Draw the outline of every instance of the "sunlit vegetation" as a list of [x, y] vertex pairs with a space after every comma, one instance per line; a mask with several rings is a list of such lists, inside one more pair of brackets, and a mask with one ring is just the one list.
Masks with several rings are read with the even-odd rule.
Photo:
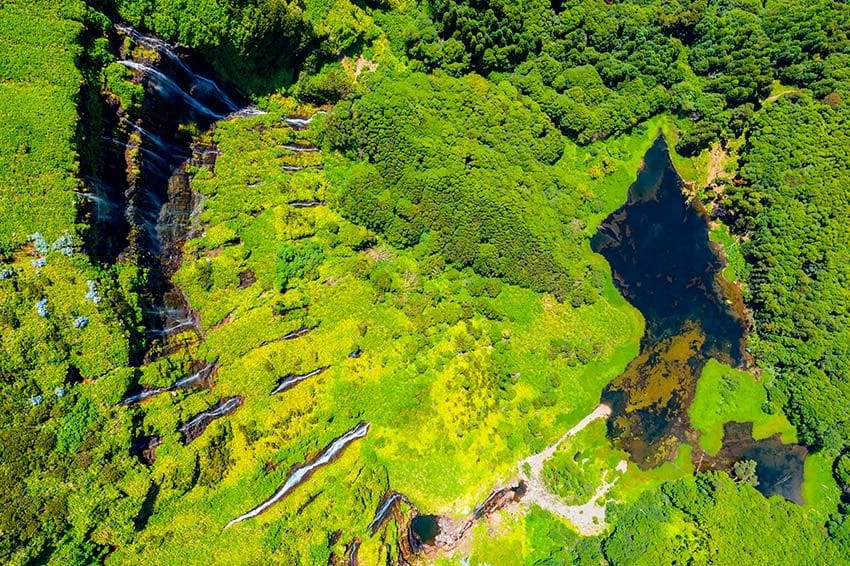
[[0, 255], [11, 252], [25, 242], [30, 234], [41, 232], [52, 242], [73, 225], [76, 217], [74, 190], [80, 186], [75, 176], [77, 163], [74, 144], [77, 119], [76, 101], [82, 77], [75, 64], [81, 50], [77, 39], [83, 28], [78, 18], [71, 17], [72, 9], [81, 5], [71, 1], [66, 11], [54, 2], [22, 0], [4, 3], [0, 20], [0, 116], [3, 126], [0, 131]]
[[[510, 476], [518, 459], [542, 447], [596, 404], [599, 388], [621, 370], [633, 352], [640, 321], [607, 281], [597, 302], [577, 308], [548, 296], [449, 265], [425, 267], [415, 252], [392, 247], [383, 237], [350, 223], [327, 207], [294, 208], [289, 203], [326, 200], [328, 188], [323, 171], [283, 172], [282, 164], [316, 162], [315, 154], [295, 154], [281, 145], [314, 141], [279, 123], [281, 112], [295, 110], [289, 102], [271, 101], [267, 117], [221, 123], [215, 134], [221, 152], [213, 176], [200, 170], [193, 185], [207, 197], [203, 217], [205, 236], [187, 243], [187, 260], [176, 278], [200, 313], [206, 332], [202, 356], [219, 361], [215, 391], [186, 398], [178, 410], [186, 416], [224, 395], [245, 395], [245, 405], [223, 424], [214, 423], [199, 442], [200, 461], [212, 463], [223, 480], [197, 502], [210, 511], [208, 533], [198, 544], [216, 544], [218, 527], [269, 495], [289, 467], [328, 442], [356, 418], [373, 423], [369, 434], [328, 472], [320, 472], [310, 484], [261, 518], [221, 534], [221, 544], [254, 544], [263, 552], [286, 556], [296, 549], [245, 539], [263, 535], [261, 525], [279, 524], [280, 537], [302, 535], [292, 512], [318, 491], [325, 492], [302, 512], [318, 538], [322, 528], [315, 522], [325, 505], [334, 505], [333, 522], [348, 516], [348, 540], [363, 528], [388, 483], [426, 509], [468, 512], [499, 481]], [[183, 532], [159, 552], [162, 558], [184, 552], [189, 531], [197, 529], [197, 509], [182, 504], [183, 489], [161, 486], [159, 502], [170, 511], [153, 516], [136, 549], [165, 527]], [[174, 443], [175, 405], [159, 397], [145, 405], [144, 430], [166, 436], [153, 470], [192, 466], [195, 458]], [[350, 505], [329, 494], [323, 478], [352, 473], [352, 465], [373, 474], [362, 478], [361, 497]], [[274, 398], [268, 394], [283, 375], [306, 373], [323, 365], [331, 368]], [[218, 446], [205, 456], [207, 437], [217, 446], [228, 437], [230, 466]], [[272, 342], [292, 331], [316, 327], [297, 340]], [[240, 289], [240, 273], [251, 271], [257, 280]], [[587, 243], [573, 252], [589, 259]], [[265, 462], [278, 462], [271, 471]]]
[[[561, 300], [568, 299], [576, 306], [597, 300], [604, 276], [581, 264], [581, 248], [588, 235], [583, 226], [574, 226], [591, 210], [590, 196], [579, 193], [562, 168], [556, 167], [565, 142], [542, 113], [533, 109], [510, 85], [494, 86], [479, 78], [464, 79], [434, 78], [419, 74], [395, 81], [387, 79], [365, 96], [338, 107], [327, 121], [328, 142], [353, 160], [334, 165], [331, 175], [336, 187], [331, 196], [345, 216], [385, 235], [390, 244], [400, 247], [415, 247], [420, 258], [437, 253], [440, 260], [458, 267], [471, 266], [478, 274], [552, 293]], [[470, 114], [470, 106], [479, 110]]]
[[[349, 543], [359, 538], [361, 564], [394, 563], [400, 559], [395, 518], [373, 536], [366, 527], [388, 488], [404, 493], [420, 512], [464, 517], [496, 487], [517, 477], [517, 462], [556, 441], [599, 403], [600, 394], [638, 355], [644, 317], [617, 292], [608, 265], [588, 245], [600, 222], [621, 205], [658, 131], [664, 132], [691, 198], [707, 200], [715, 240], [730, 261], [724, 276], [741, 284], [755, 326], [747, 344], [757, 367], [745, 372], [710, 360], [697, 380], [686, 443], [671, 442], [658, 466], [641, 471], [609, 437], [608, 424], [600, 419], [563, 443], [542, 470], [548, 489], [568, 504], [586, 503], [605, 480], [606, 531], [583, 538], [567, 521], [523, 502], [476, 523], [462, 546], [426, 558], [449, 563], [717, 564], [846, 563], [850, 552], [850, 235], [850, 8], [836, 0], [699, 1], [317, 0], [5, 0], [0, 6], [0, 562], [16, 564], [171, 563], [340, 563]], [[189, 166], [192, 189], [204, 197], [172, 281], [198, 319], [198, 328], [170, 336], [171, 349], [150, 349], [151, 330], [144, 323], [152, 278], [132, 252], [104, 260], [86, 242], [104, 228], [90, 225], [91, 175], [105, 167], [106, 121], [140, 118], [147, 96], [136, 74], [117, 62], [122, 44], [109, 18], [131, 24], [192, 52], [208, 77], [223, 79], [268, 114], [220, 121], [209, 133], [181, 124], [181, 135], [210, 138], [217, 152], [214, 166]], [[716, 454], [727, 422], [752, 422], [756, 440], [773, 435], [809, 445], [800, 505], [755, 491], [758, 469], [744, 459], [725, 472], [694, 473], [698, 453]], [[370, 430], [264, 514], [224, 529], [226, 523], [270, 497], [290, 473], [360, 421]], [[168, 387], [204, 364], [215, 368], [205, 386], [168, 391], [127, 407], [118, 405], [132, 391]], [[179, 427], [227, 397], [242, 403], [188, 443]], [[681, 377], [694, 343], [672, 337], [665, 342], [674, 355], [656, 372]], [[634, 403], [643, 407], [675, 395], [665, 380]], [[284, 117], [316, 116], [305, 130], [288, 126]], [[310, 375], [282, 392], [271, 393], [284, 379]], [[135, 160], [139, 147], [114, 152]]]
[[778, 433], [782, 434], [782, 442], [789, 443], [796, 441], [796, 431], [788, 422], [787, 418], [775, 404], [769, 404], [766, 391], [766, 387], [775, 387], [774, 379], [771, 375], [763, 374], [758, 382], [750, 373], [730, 368], [714, 360], [710, 360], [704, 369], [697, 385], [696, 395], [689, 411], [691, 423], [696, 430], [700, 432], [700, 446], [712, 454], [720, 449], [723, 433], [723, 424], [730, 421], [745, 422], [754, 422], [753, 438], [757, 440]]

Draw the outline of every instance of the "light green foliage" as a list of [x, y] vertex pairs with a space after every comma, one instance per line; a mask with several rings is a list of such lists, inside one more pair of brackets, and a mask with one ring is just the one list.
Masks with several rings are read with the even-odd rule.
[[[187, 261], [176, 277], [203, 320], [207, 335], [198, 355], [219, 360], [215, 391], [186, 396], [178, 408], [162, 396], [145, 405], [144, 428], [165, 435], [153, 472], [176, 479], [161, 486], [159, 510], [133, 546], [120, 550], [123, 561], [169, 528], [180, 534], [155, 554], [164, 561], [188, 548], [197, 553], [213, 545], [238, 543], [248, 556], [309, 557], [311, 538], [327, 553], [326, 533], [345, 525], [341, 544], [361, 533], [388, 484], [409, 496], [423, 509], [469, 511], [522, 457], [544, 446], [596, 405], [599, 388], [619, 371], [633, 354], [641, 327], [635, 313], [603, 278], [604, 295], [592, 305], [576, 308], [539, 293], [448, 266], [435, 271], [413, 250], [398, 249], [352, 224], [328, 207], [294, 209], [286, 203], [325, 199], [327, 181], [321, 171], [282, 172], [281, 164], [316, 163], [316, 154], [295, 154], [280, 147], [291, 142], [309, 143], [312, 132], [298, 133], [280, 124], [281, 114], [293, 111], [290, 101], [272, 100], [266, 117], [221, 123], [215, 132], [221, 153], [213, 175], [200, 173], [193, 186], [207, 196], [203, 217], [205, 236], [187, 243]], [[348, 428], [356, 418], [373, 424], [368, 436], [266, 515], [217, 535], [225, 522], [271, 495], [289, 469]], [[175, 425], [223, 395], [244, 395], [245, 405], [226, 420], [234, 436], [222, 444], [218, 422], [186, 450], [176, 444]], [[308, 372], [326, 364], [330, 369], [273, 398], [269, 392], [283, 375]], [[587, 359], [580, 361], [539, 346], [559, 337], [588, 347]], [[196, 466], [216, 469], [217, 482], [204, 491], [185, 481], [185, 474]], [[296, 340], [261, 345], [295, 330], [319, 325], [312, 332]], [[202, 508], [209, 524], [203, 537], [197, 535], [197, 516]], [[240, 290], [238, 273], [253, 272], [257, 281]], [[283, 295], [279, 291], [279, 266], [285, 266], [287, 285]], [[366, 555], [382, 552], [375, 541], [363, 542]], [[591, 261], [587, 243], [572, 253]], [[318, 497], [296, 516], [293, 511], [319, 492]], [[187, 490], [198, 495], [191, 506], [182, 496]], [[280, 545], [289, 538], [301, 541], [298, 546]], [[344, 478], [362, 474], [353, 487]], [[271, 528], [277, 533], [273, 541], [262, 534]], [[354, 360], [347, 355], [359, 349], [363, 353]], [[339, 156], [323, 154], [328, 163]]]
[[569, 505], [580, 505], [588, 502], [605, 479], [611, 481], [616, 466], [620, 460], [627, 458], [624, 452], [607, 448], [606, 430], [604, 424], [593, 424], [562, 444], [551, 459], [544, 464], [543, 479], [550, 490]]
[[[566, 523], [537, 507], [514, 509], [472, 529], [471, 563], [716, 564], [847, 563], [850, 529], [841, 493], [850, 481], [848, 458], [848, 273], [848, 6], [829, 0], [651, 2], [456, 0], [104, 0], [6, 1], [0, 5], [0, 514], [0, 560], [11, 563], [205, 563], [214, 555], [224, 562], [325, 564], [359, 536], [361, 564], [397, 562], [394, 526], [368, 537], [365, 526], [388, 487], [406, 493], [422, 512], [462, 516], [516, 473], [516, 462], [555, 441], [598, 403], [600, 392], [637, 353], [643, 322], [612, 285], [607, 265], [587, 245], [599, 222], [620, 205], [659, 127], [681, 154], [673, 156], [686, 178], [700, 182], [709, 157], [688, 158], [714, 143], [733, 154], [723, 204], [738, 233], [712, 235], [729, 251], [740, 240], [742, 253], [731, 253], [734, 277], [744, 279], [757, 330], [748, 344], [765, 370], [760, 381], [712, 361], [705, 368], [690, 415], [703, 449], [718, 450], [724, 421], [754, 421], [756, 438], [779, 432], [788, 443], [796, 434], [778, 408], [787, 409], [803, 441], [828, 448], [806, 458], [802, 506], [769, 498], [723, 474], [694, 475], [690, 447], [682, 445], [675, 460], [648, 471], [616, 468], [629, 455], [611, 446], [602, 420], [565, 442], [543, 470], [551, 488], [570, 502], [585, 502], [603, 480], [616, 482], [605, 497], [609, 530], [598, 537], [580, 538]], [[118, 102], [129, 116], [142, 107], [143, 89], [131, 81], [105, 36], [112, 24], [91, 6], [192, 49], [269, 112], [264, 116], [221, 121], [212, 134], [220, 151], [214, 169], [193, 169], [193, 188], [205, 196], [198, 236], [187, 242], [175, 281], [201, 319], [202, 339], [188, 332], [173, 339], [183, 347], [142, 365], [141, 289], [146, 275], [129, 257], [95, 266], [76, 241], [69, 256], [40, 246], [80, 232], [73, 191], [98, 170], [107, 109]], [[264, 515], [222, 531], [226, 522], [272, 495], [292, 470], [362, 419], [371, 431]], [[211, 388], [162, 394], [133, 407], [114, 407], [134, 387], [167, 387], [202, 361], [218, 363]], [[244, 405], [184, 447], [177, 428], [224, 397], [240, 395]], [[130, 455], [134, 441], [151, 435], [163, 439], [149, 468]], [[311, 115], [325, 103], [338, 103], [300, 132], [283, 125], [284, 116]], [[281, 394], [269, 394], [282, 378], [326, 368]], [[293, 152], [287, 144], [319, 145], [323, 152]], [[102, 300], [86, 298], [92, 280]]]
[[796, 431], [776, 405], [769, 403], [765, 386], [774, 386], [773, 380], [769, 374], [763, 374], [759, 382], [748, 372], [733, 369], [714, 360], [710, 360], [706, 365], [698, 382], [696, 394], [689, 411], [691, 423], [696, 430], [700, 432], [700, 447], [714, 454], [720, 449], [723, 435], [723, 424], [730, 421], [743, 422], [753, 422], [753, 438], [758, 439], [766, 438], [776, 433], [781, 433], [783, 443], [792, 443], [796, 441]]
[[734, 463], [732, 472], [735, 478], [738, 483], [744, 483], [756, 487], [758, 486], [758, 479], [756, 472], [757, 463], [752, 460], [743, 460]]
[[742, 253], [740, 243], [731, 235], [727, 226], [721, 224], [715, 229], [711, 230], [710, 235], [711, 241], [718, 243], [722, 248], [727, 264], [723, 271], [724, 277], [731, 282], [741, 282], [747, 271], [748, 266]]
[[3, 125], [0, 131], [0, 254], [10, 252], [25, 242], [30, 234], [39, 231], [51, 242], [74, 224], [76, 214], [74, 192], [78, 186], [74, 134], [77, 121], [76, 100], [82, 78], [75, 65], [75, 58], [81, 52], [76, 40], [82, 29], [80, 23], [67, 17], [60, 4], [44, 0], [3, 2], [0, 20], [0, 121]]

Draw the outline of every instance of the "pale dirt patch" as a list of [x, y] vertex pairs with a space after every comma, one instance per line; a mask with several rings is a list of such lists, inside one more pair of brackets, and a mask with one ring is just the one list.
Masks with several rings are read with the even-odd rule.
[[[728, 155], [723, 149], [719, 143], [715, 143], [710, 150], [707, 174], [706, 184], [710, 186], [721, 176], [724, 172], [725, 161], [728, 159]], [[722, 190], [719, 186], [715, 186], [714, 189], [717, 196], [721, 196]]]
[[[545, 462], [552, 457], [560, 444], [568, 438], [577, 434], [593, 421], [601, 418], [606, 419], [611, 415], [611, 408], [601, 403], [594, 410], [568, 431], [557, 441], [542, 451], [523, 460], [518, 465], [520, 478], [526, 483], [526, 492], [522, 501], [527, 505], [534, 504], [569, 521], [580, 534], [587, 536], [598, 534], [606, 529], [605, 516], [606, 506], [599, 501], [610, 491], [616, 481], [615, 477], [610, 483], [605, 480], [607, 472], [603, 475], [603, 481], [589, 501], [581, 505], [568, 505], [559, 497], [549, 491], [542, 479], [542, 471]], [[624, 460], [616, 465], [617, 472], [625, 472], [628, 463]]]
[[368, 69], [371, 73], [377, 70], [378, 64], [375, 62], [369, 60], [360, 55], [355, 63], [354, 73], [355, 79], [359, 76], [364, 69]]
[[361, 73], [365, 71], [373, 72], [377, 69], [378, 65], [376, 62], [366, 59], [361, 53], [354, 61], [349, 57], [344, 57], [342, 60], [343, 67], [350, 73], [355, 81], [356, 82]]

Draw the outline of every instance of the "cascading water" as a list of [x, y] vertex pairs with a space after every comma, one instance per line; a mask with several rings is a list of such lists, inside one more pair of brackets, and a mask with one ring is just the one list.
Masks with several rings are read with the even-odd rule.
[[298, 152], [296, 153], [303, 152], [318, 152], [319, 150], [317, 147], [311, 146], [291, 144], [285, 144], [280, 147], [289, 151]]
[[[171, 282], [171, 277], [181, 264], [182, 243], [191, 236], [192, 224], [198, 220], [204, 200], [190, 188], [187, 164], [211, 167], [218, 152], [215, 148], [205, 147], [198, 151], [194, 147], [197, 136], [188, 135], [187, 131], [206, 132], [220, 119], [261, 114], [255, 107], [241, 104], [213, 80], [194, 71], [192, 62], [184, 58], [175, 47], [162, 40], [144, 35], [127, 26], [116, 25], [117, 31], [145, 50], [124, 50], [120, 63], [135, 73], [136, 79], [146, 88], [140, 114], [132, 119], [121, 113], [117, 123], [126, 134], [108, 136], [115, 146], [124, 151], [128, 183], [121, 202], [116, 202], [130, 228], [126, 248], [149, 273], [145, 312], [146, 334], [150, 345], [143, 361], [149, 361], [182, 348], [182, 342], [171, 344], [171, 336], [187, 331], [201, 332], [198, 317], [190, 307], [182, 291]], [[121, 401], [120, 405], [132, 405], [159, 394], [197, 387], [208, 381], [216, 366], [208, 363], [194, 374], [183, 377], [167, 387], [138, 390]], [[225, 399], [216, 407], [197, 415], [180, 428], [184, 443], [188, 443], [205, 429], [209, 422], [232, 412], [243, 402], [240, 397]]]
[[260, 505], [230, 521], [225, 527], [225, 529], [245, 520], [258, 516], [283, 498], [301, 483], [307, 479], [317, 469], [329, 463], [345, 448], [356, 439], [365, 437], [369, 429], [369, 423], [362, 422], [335, 440], [325, 448], [310, 462], [296, 467], [290, 473], [285, 482], [272, 496]]
[[366, 528], [374, 535], [388, 517], [394, 506], [397, 502], [406, 501], [406, 497], [399, 492], [391, 491], [384, 496], [379, 504], [375, 514], [372, 520]]
[[239, 107], [224, 91], [217, 83], [210, 79], [194, 72], [190, 68], [180, 57], [177, 52], [177, 48], [161, 39], [142, 34], [131, 27], [118, 24], [115, 26], [118, 31], [130, 37], [136, 42], [165, 56], [184, 74], [191, 76], [193, 83], [196, 83], [208, 89], [223, 100], [232, 111], [237, 111]]
[[323, 366], [305, 374], [297, 375], [292, 374], [287, 376], [282, 379], [272, 392], [272, 394], [275, 394], [283, 392], [302, 381], [320, 374], [326, 371], [331, 366]]
[[200, 435], [212, 422], [233, 412], [241, 406], [243, 402], [242, 397], [236, 396], [223, 399], [214, 407], [198, 414], [177, 429], [181, 433], [183, 445], [187, 445]]
[[[193, 140], [180, 125], [192, 124], [200, 131], [206, 131], [218, 120], [230, 117], [257, 115], [262, 112], [251, 106], [240, 104], [213, 80], [196, 72], [174, 46], [157, 38], [146, 36], [127, 26], [117, 25], [116, 30], [147, 50], [139, 52], [128, 49], [119, 63], [134, 71], [147, 90], [140, 117], [132, 120], [122, 116], [121, 121], [132, 134], [124, 144], [131, 176], [124, 213], [131, 228], [128, 244], [131, 250], [151, 273], [150, 311], [168, 312], [178, 310], [189, 314], [184, 316], [148, 315], [146, 336], [151, 339], [167, 340], [170, 336], [183, 331], [197, 329], [197, 318], [190, 310], [181, 292], [171, 284], [170, 277], [180, 264], [182, 243], [189, 237], [193, 221], [199, 217], [202, 200], [190, 188], [186, 164], [209, 165], [218, 153], [216, 149], [206, 148], [198, 154], [192, 149]], [[156, 58], [151, 58], [150, 51], [156, 52]]]
[[218, 365], [214, 364], [208, 364], [198, 371], [190, 375], [177, 380], [169, 386], [143, 390], [127, 397], [117, 404], [120, 406], [125, 406], [137, 403], [154, 396], [162, 393], [171, 392], [181, 389], [186, 389], [201, 385], [208, 381]]
[[127, 67], [140, 72], [152, 80], [154, 87], [163, 95], [167, 97], [173, 94], [178, 96], [195, 111], [213, 118], [217, 120], [225, 117], [227, 113], [221, 114], [213, 110], [202, 103], [191, 94], [182, 89], [175, 81], [156, 69], [147, 65], [128, 60], [122, 60], [118, 62]]

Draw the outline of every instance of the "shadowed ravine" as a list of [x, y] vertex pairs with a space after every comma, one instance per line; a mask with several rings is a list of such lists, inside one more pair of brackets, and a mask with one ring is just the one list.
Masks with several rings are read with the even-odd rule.
[[[199, 317], [189, 304], [182, 291], [171, 279], [181, 263], [183, 243], [197, 232], [204, 198], [190, 188], [190, 166], [213, 168], [219, 151], [204, 140], [217, 120], [256, 115], [259, 110], [241, 103], [213, 80], [193, 70], [195, 63], [164, 41], [144, 35], [129, 27], [116, 25], [117, 32], [133, 41], [120, 47], [121, 64], [133, 71], [135, 80], [144, 86], [144, 99], [138, 114], [131, 119], [121, 109], [117, 122], [126, 141], [114, 140], [123, 150], [126, 188], [120, 198], [115, 198], [115, 191], [104, 191], [91, 197], [94, 204], [110, 213], [124, 218], [128, 227], [123, 253], [132, 257], [149, 273], [144, 295], [145, 307], [145, 353], [140, 363], [151, 362], [185, 348], [185, 340], [172, 339], [188, 332], [203, 340]], [[167, 386], [137, 387], [120, 402], [119, 406], [133, 405], [160, 394], [209, 386], [217, 364], [198, 360], [189, 374]], [[188, 444], [203, 432], [210, 423], [235, 411], [242, 405], [243, 399], [237, 396], [223, 398], [207, 410], [196, 414], [179, 427], [183, 443]], [[123, 244], [113, 243], [113, 248]]]

